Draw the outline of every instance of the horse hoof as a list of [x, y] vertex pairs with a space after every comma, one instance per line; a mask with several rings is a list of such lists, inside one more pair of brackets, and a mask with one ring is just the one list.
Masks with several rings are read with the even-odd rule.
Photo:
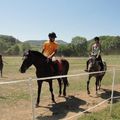
[[63, 97], [66, 97], [66, 95], [63, 95]]
[[90, 91], [87, 92], [89, 96], [90, 92]]
[[63, 93], [64, 98], [66, 95], [66, 93]]
[[52, 102], [55, 103], [56, 103], [55, 99], [52, 99]]
[[52, 102], [56, 104], [56, 101], [52, 101]]
[[96, 93], [97, 97], [99, 95], [97, 91]]
[[39, 104], [36, 104], [35, 106], [36, 108], [40, 107]]

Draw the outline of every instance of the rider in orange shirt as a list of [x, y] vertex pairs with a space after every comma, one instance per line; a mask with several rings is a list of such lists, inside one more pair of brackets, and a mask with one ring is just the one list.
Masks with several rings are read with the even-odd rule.
[[49, 58], [52, 59], [53, 57], [53, 55], [54, 57], [56, 53], [58, 48], [58, 44], [59, 43], [55, 42], [55, 38], [57, 37], [55, 33], [53, 32], [48, 34], [49, 40], [44, 43], [42, 52], [49, 60]]
[[[44, 43], [43, 46], [43, 50], [42, 51], [43, 55], [47, 57], [48, 58], [47, 61], [51, 66], [51, 69], [55, 74], [59, 72], [61, 67], [58, 61], [57, 59], [56, 61], [55, 55], [57, 52], [58, 47], [58, 43], [56, 42], [55, 41], [56, 36], [57, 37], [55, 33], [53, 32], [48, 34], [49, 40]], [[52, 62], [53, 61], [55, 62]]]

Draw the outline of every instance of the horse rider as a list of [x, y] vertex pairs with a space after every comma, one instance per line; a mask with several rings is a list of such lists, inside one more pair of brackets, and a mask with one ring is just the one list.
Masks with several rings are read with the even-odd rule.
[[[95, 56], [96, 60], [96, 62], [97, 60], [100, 66], [101, 66], [101, 70], [103, 70], [104, 65], [103, 64], [101, 56], [101, 45], [99, 41], [99, 37], [96, 37], [94, 38], [95, 42], [92, 46], [92, 50], [91, 55]], [[86, 67], [85, 71], [88, 72], [88, 69], [89, 59], [86, 64], [87, 64]]]
[[[58, 71], [58, 67], [57, 69], [55, 66], [56, 63], [53, 61], [56, 61], [55, 55], [56, 55], [58, 48], [58, 44], [55, 40], [56, 37], [57, 39], [56, 33], [53, 32], [48, 34], [49, 40], [45, 42], [44, 42], [42, 51], [43, 55], [47, 57], [48, 58], [47, 61], [48, 62], [52, 65], [54, 66], [55, 70], [54, 69], [55, 72]], [[57, 62], [58, 66], [59, 66], [58, 60]]]
[[58, 43], [56, 41], [55, 43], [55, 38], [57, 38], [56, 34], [53, 32], [48, 34], [49, 40], [44, 43], [43, 46], [42, 52], [44, 56], [45, 56], [49, 59], [52, 59], [52, 61], [54, 57], [57, 52], [58, 47]]

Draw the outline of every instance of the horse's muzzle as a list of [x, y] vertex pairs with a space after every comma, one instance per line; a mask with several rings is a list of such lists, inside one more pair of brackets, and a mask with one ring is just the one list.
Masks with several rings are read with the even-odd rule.
[[22, 70], [20, 67], [19, 71], [22, 73], [25, 73], [25, 70]]

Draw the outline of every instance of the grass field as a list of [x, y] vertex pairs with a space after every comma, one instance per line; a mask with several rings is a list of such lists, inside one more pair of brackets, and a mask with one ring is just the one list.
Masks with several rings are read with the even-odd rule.
[[102, 110], [98, 112], [87, 114], [86, 115], [79, 118], [78, 120], [120, 120], [120, 111], [119, 113], [120, 109], [120, 106], [119, 108], [120, 104], [120, 100], [119, 103], [114, 104], [112, 110], [113, 108], [113, 111], [111, 115], [110, 114], [110, 108], [108, 107], [103, 110]]
[[[25, 120], [21, 117], [28, 117], [24, 119], [26, 120], [31, 118], [31, 102], [30, 95], [29, 86], [28, 82], [21, 83], [9, 84], [4, 85], [0, 85], [0, 115], [2, 120], [13, 120], [15, 119], [20, 120], [22, 119]], [[3, 57], [3, 60], [7, 63], [4, 63], [4, 65], [3, 78], [0, 78], [0, 82], [5, 81], [3, 82], [10, 81], [21, 80], [30, 78], [36, 78], [35, 74], [35, 70], [34, 66], [30, 67], [26, 73], [22, 75], [19, 71], [20, 66], [22, 62], [22, 58], [20, 57]], [[70, 77], [69, 80], [70, 85], [67, 89], [67, 94], [72, 96], [81, 95], [80, 97], [85, 96], [86, 100], [82, 99], [84, 101], [88, 104], [87, 99], [89, 99], [90, 98], [86, 98], [87, 94], [86, 93], [86, 82], [88, 78], [88, 75], [81, 75], [83, 76]], [[112, 70], [109, 72], [108, 71], [102, 81], [102, 87], [107, 90], [107, 89], [111, 88], [112, 81], [113, 77], [113, 74], [112, 69], [115, 67], [116, 69], [120, 69], [120, 56], [112, 55], [114, 56], [103, 56], [103, 59], [107, 62], [108, 68], [108, 70]], [[84, 71], [86, 63], [87, 58], [66, 58], [69, 62], [70, 63], [70, 67], [69, 74], [77, 74], [84, 73]], [[107, 109], [101, 112], [100, 111], [101, 115], [99, 117], [99, 113], [92, 114], [83, 116], [84, 120], [103, 120], [101, 117], [105, 118], [104, 120], [107, 120], [108, 118], [112, 120], [117, 120], [120, 118], [120, 114], [118, 113], [119, 109], [119, 108], [115, 107], [120, 105], [119, 101], [118, 103], [115, 103], [114, 111], [116, 111], [113, 115], [113, 117], [109, 117], [108, 111], [106, 114]], [[48, 84], [44, 83], [42, 88], [41, 103], [45, 104], [46, 103], [47, 104], [51, 102], [50, 97], [50, 93], [47, 91], [49, 91]], [[91, 80], [90, 86], [91, 94], [94, 95], [95, 93], [95, 81], [93, 77]], [[116, 71], [115, 81], [115, 85], [116, 85], [120, 85], [120, 71]], [[54, 91], [56, 97], [58, 94], [58, 85], [56, 81], [55, 81], [53, 87], [54, 85]], [[37, 90], [36, 82], [37, 81], [33, 82], [34, 97], [36, 98], [36, 94]], [[92, 99], [93, 105], [96, 104], [101, 101], [101, 99], [97, 101], [96, 102], [96, 98]], [[119, 95], [120, 95], [120, 90], [119, 86], [115, 92]], [[109, 95], [111, 94], [107, 94], [107, 96], [103, 95], [103, 98], [105, 99], [111, 96]], [[17, 119], [15, 114], [13, 113], [19, 113]], [[76, 111], [71, 111], [74, 112]]]

